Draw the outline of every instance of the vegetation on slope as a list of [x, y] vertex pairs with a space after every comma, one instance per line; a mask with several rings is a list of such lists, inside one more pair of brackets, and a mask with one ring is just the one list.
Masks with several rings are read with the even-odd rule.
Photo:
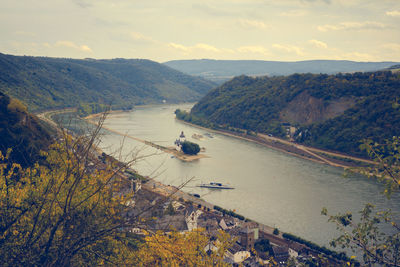
[[[193, 107], [190, 114], [182, 115], [188, 121], [195, 123], [200, 122], [203, 126], [216, 125], [227, 129], [234, 127], [283, 137], [286, 133], [282, 123], [286, 123], [297, 126], [299, 129], [295, 137], [298, 141], [314, 146], [359, 155], [363, 155], [359, 148], [360, 140], [367, 138], [380, 141], [393, 136], [400, 132], [400, 114], [398, 108], [396, 96], [400, 96], [400, 75], [387, 71], [381, 72], [328, 75], [324, 74], [296, 74], [289, 76], [252, 78], [245, 76], [239, 76], [211, 91]], [[298, 113], [296, 117], [287, 116], [287, 110]], [[335, 112], [330, 112], [332, 108], [336, 108]]]
[[0, 92], [0, 151], [6, 156], [8, 148], [12, 148], [10, 159], [21, 164], [23, 166], [27, 166], [32, 164], [36, 161], [40, 159], [39, 151], [46, 148], [50, 143], [51, 138], [50, 133], [41, 123], [38, 118], [28, 113], [26, 107], [21, 102], [6, 95]]
[[160, 103], [164, 100], [171, 102], [196, 101], [215, 85], [211, 82], [184, 74], [158, 63], [147, 60], [135, 59], [127, 60], [123, 59], [103, 60], [97, 60], [89, 59], [81, 60], [57, 58], [15, 56], [0, 54], [0, 90], [24, 102], [31, 111], [53, 108], [75, 107], [79, 104], [84, 105], [94, 103], [105, 105], [111, 105], [115, 108], [129, 108], [133, 105], [151, 103]]

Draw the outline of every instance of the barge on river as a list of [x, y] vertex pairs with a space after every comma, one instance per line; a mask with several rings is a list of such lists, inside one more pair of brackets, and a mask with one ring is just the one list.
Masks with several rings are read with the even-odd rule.
[[222, 184], [222, 183], [211, 182], [209, 183], [203, 183], [196, 186], [204, 188], [219, 189], [233, 189], [235, 188], [229, 185]]

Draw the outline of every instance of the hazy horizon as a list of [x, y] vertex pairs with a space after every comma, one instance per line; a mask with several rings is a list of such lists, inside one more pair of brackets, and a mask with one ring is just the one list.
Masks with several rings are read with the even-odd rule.
[[172, 60], [195, 59], [289, 61], [320, 60], [342, 60], [379, 62], [384, 61], [400, 62], [400, 1], [396, 0], [239, 0], [202, 1], [190, 0], [155, 0], [147, 2], [134, 0], [59, 0], [55, 1], [3, 0], [0, 19], [1, 27], [0, 52], [5, 54], [55, 57], [108, 59], [112, 58], [143, 58], [161, 62]]

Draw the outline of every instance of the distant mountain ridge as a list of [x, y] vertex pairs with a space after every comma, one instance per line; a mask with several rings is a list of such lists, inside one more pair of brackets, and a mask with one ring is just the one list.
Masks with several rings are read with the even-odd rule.
[[80, 104], [93, 103], [107, 105], [111, 104], [115, 108], [128, 108], [138, 104], [170, 102], [177, 102], [196, 101], [216, 84], [198, 77], [193, 77], [153, 61], [140, 59], [115, 59], [107, 60], [51, 58], [47, 57], [13, 56], [0, 53], [0, 90], [22, 101], [33, 111], [51, 108], [74, 107]]
[[376, 71], [381, 70], [400, 63], [397, 62], [360, 62], [341, 60], [313, 60], [292, 62], [274, 61], [248, 60], [221, 60], [202, 59], [198, 60], [175, 60], [166, 62], [162, 64], [188, 74], [198, 76], [220, 83], [224, 82], [236, 76], [244, 75], [253, 76], [261, 76], [266, 75], [271, 76], [288, 75], [296, 73], [333, 74], [338, 73]]

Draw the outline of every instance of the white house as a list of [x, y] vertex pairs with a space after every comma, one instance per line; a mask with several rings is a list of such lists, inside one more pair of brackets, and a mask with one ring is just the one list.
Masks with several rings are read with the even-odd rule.
[[196, 210], [192, 208], [190, 208], [187, 212], [185, 216], [185, 220], [187, 225], [188, 231], [191, 231], [198, 228], [198, 224], [197, 222], [199, 217], [203, 212], [200, 210]]
[[250, 253], [250, 252], [243, 249], [239, 244], [235, 243], [232, 247], [228, 248], [228, 250], [225, 255], [225, 256], [228, 260], [227, 259], [228, 262], [233, 264], [234, 263], [238, 264], [242, 262], [252, 255]]

